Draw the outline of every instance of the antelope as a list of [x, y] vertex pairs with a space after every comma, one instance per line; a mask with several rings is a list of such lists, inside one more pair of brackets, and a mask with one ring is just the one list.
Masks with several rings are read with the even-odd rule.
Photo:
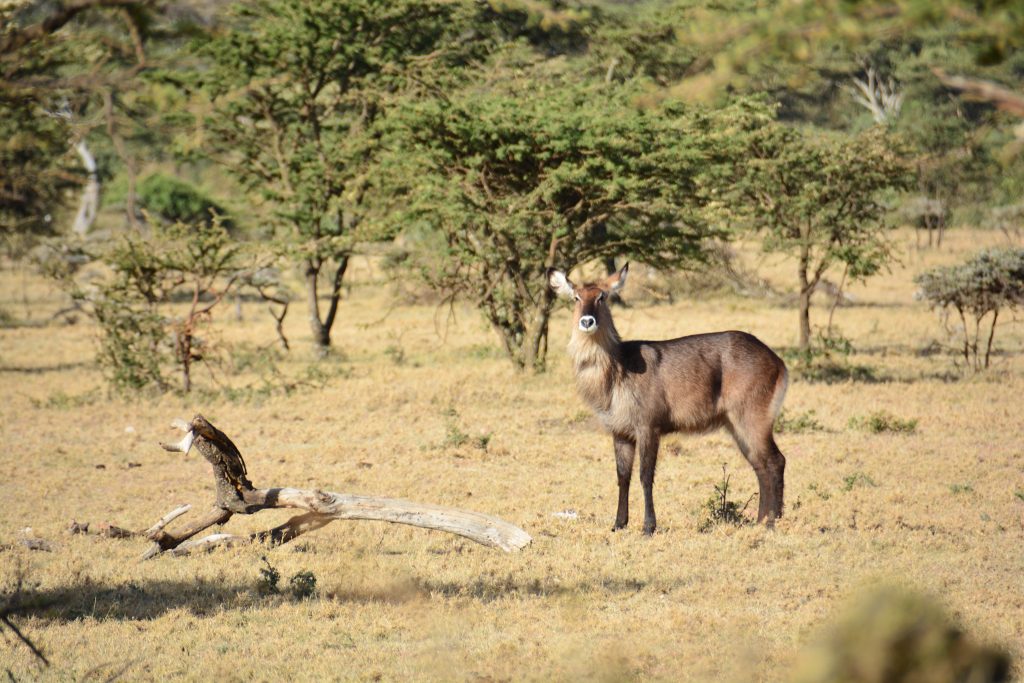
[[785, 459], [774, 440], [773, 427], [788, 386], [788, 372], [784, 362], [765, 344], [746, 332], [730, 331], [692, 335], [664, 341], [621, 341], [608, 304], [609, 296], [624, 287], [629, 265], [602, 281], [576, 286], [561, 271], [548, 269], [548, 285], [561, 296], [575, 300], [572, 333], [568, 348], [573, 363], [577, 390], [613, 438], [619, 497], [613, 532], [628, 525], [628, 497], [635, 455], [639, 452], [639, 471], [645, 502], [644, 534], [651, 535], [657, 527], [652, 490], [661, 436], [670, 433], [702, 434], [725, 427], [758, 477], [759, 492], [758, 521], [770, 526], [782, 515]]

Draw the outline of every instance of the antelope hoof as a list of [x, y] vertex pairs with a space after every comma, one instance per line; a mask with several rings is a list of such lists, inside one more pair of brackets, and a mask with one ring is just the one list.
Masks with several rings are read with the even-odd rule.
[[643, 533], [646, 536], [653, 536], [657, 526], [653, 523], [645, 523]]
[[618, 522], [617, 520], [612, 529], [612, 533], [626, 528], [628, 523], [629, 522]]

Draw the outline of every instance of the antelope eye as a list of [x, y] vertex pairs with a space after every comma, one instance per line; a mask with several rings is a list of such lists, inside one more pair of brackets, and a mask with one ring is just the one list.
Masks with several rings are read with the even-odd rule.
[[597, 295], [596, 300], [597, 302], [601, 302], [602, 301], [604, 297], [604, 293], [603, 292]]
[[581, 298], [579, 294], [575, 294], [574, 292], [574, 299], [577, 301], [581, 301]]

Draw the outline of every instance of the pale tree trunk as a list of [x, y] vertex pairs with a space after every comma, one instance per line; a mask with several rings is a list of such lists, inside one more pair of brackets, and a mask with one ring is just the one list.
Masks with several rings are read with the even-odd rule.
[[100, 187], [95, 159], [83, 139], [75, 145], [75, 149], [82, 161], [88, 175], [87, 182], [83, 191], [78, 210], [71, 230], [80, 237], [84, 237], [91, 227], [96, 217], [99, 203]]

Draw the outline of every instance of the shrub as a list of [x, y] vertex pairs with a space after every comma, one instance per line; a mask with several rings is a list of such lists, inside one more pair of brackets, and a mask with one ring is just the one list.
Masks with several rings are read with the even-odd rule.
[[722, 525], [741, 526], [750, 524], [751, 520], [743, 514], [752, 499], [753, 494], [741, 507], [738, 502], [728, 499], [730, 477], [727, 472], [724, 462], [722, 466], [723, 478], [719, 483], [715, 484], [714, 493], [705, 503], [704, 508], [707, 516], [698, 526], [698, 532], [703, 533], [708, 533], [718, 526]]
[[280, 571], [270, 564], [268, 559], [263, 555], [261, 559], [265, 565], [259, 569], [259, 576], [257, 579], [257, 589], [260, 594], [275, 594], [279, 592], [278, 586], [281, 576]]
[[[212, 223], [189, 225], [181, 223], [156, 228], [152, 236], [144, 239], [137, 236], [126, 237], [101, 257], [113, 275], [88, 291], [78, 288], [72, 280], [65, 280], [77, 299], [92, 304], [90, 311], [100, 328], [98, 360], [113, 388], [120, 390], [139, 390], [150, 386], [164, 392], [171, 386], [166, 371], [173, 366], [182, 374], [184, 392], [191, 391], [193, 363], [209, 359], [212, 348], [197, 335], [201, 327], [209, 323], [212, 310], [237, 283], [239, 247], [231, 242], [219, 219], [215, 217]], [[173, 315], [172, 303], [183, 298], [192, 302], [184, 315]]]
[[294, 597], [301, 599], [309, 598], [315, 594], [317, 581], [313, 572], [307, 571], [300, 571], [289, 579], [289, 588]]
[[861, 486], [866, 487], [876, 487], [877, 485], [875, 481], [869, 476], [861, 472], [855, 472], [844, 477], [842, 490], [845, 492], [853, 491], [853, 488]]
[[810, 411], [796, 414], [791, 417], [784, 411], [780, 413], [775, 422], [775, 431], [779, 433], [801, 433], [815, 431], [823, 431], [825, 427], [816, 419], [814, 409]]
[[947, 616], [934, 600], [902, 589], [887, 587], [859, 595], [837, 622], [812, 646], [801, 655], [796, 670], [790, 679], [799, 683], [833, 683], [837, 681], [857, 681], [863, 683], [880, 683], [886, 681], [973, 681], [992, 683], [1009, 680], [1010, 658], [1001, 649], [975, 641], [950, 622]]
[[[965, 367], [977, 371], [989, 367], [996, 325], [1001, 311], [1017, 309], [1024, 301], [1024, 249], [991, 249], [983, 251], [959, 265], [934, 268], [918, 275], [915, 279], [920, 288], [919, 296], [929, 302], [932, 309], [940, 309], [943, 314], [943, 324], [952, 335], [948, 324], [950, 313], [955, 311], [960, 321], [963, 340], [960, 350]], [[983, 323], [989, 316], [987, 342], [983, 343]]]
[[[211, 224], [214, 215], [224, 217], [227, 213], [224, 208], [204, 194], [193, 185], [180, 179], [158, 173], [154, 173], [143, 180], [138, 186], [139, 205], [168, 222], [197, 223]], [[222, 218], [220, 223], [227, 229], [234, 228], [229, 220]]]
[[857, 416], [851, 417], [847, 426], [852, 429], [860, 429], [876, 434], [888, 432], [893, 433], [915, 433], [918, 423], [918, 419], [903, 419], [884, 411], [877, 411], [867, 416], [861, 417]]

